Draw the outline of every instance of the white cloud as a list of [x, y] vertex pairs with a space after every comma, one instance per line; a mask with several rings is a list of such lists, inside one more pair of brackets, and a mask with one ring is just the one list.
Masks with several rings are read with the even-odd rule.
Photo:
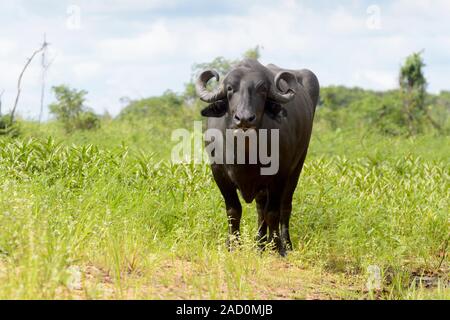
[[353, 33], [357, 30], [364, 30], [366, 27], [366, 21], [367, 17], [363, 15], [357, 16], [354, 15], [343, 7], [339, 7], [335, 12], [333, 12], [329, 18], [329, 22], [330, 28], [333, 32], [340, 33]]
[[[316, 72], [323, 85], [340, 84], [378, 89], [388, 89], [396, 86], [398, 68], [403, 59], [413, 51], [425, 49], [426, 69], [431, 91], [448, 88], [446, 79], [450, 69], [446, 59], [450, 53], [450, 38], [447, 15], [450, 10], [450, 2], [442, 0], [427, 1], [401, 0], [381, 3], [381, 30], [367, 29], [367, 8], [372, 1], [349, 1], [346, 5], [288, 0], [280, 2], [256, 1], [243, 3], [236, 1], [214, 4], [205, 1], [198, 5], [200, 11], [180, 12], [181, 1], [175, 0], [159, 0], [151, 1], [137, 0], [125, 1], [121, 0], [105, 1], [79, 0], [72, 2], [81, 6], [82, 30], [67, 30], [65, 20], [67, 16], [65, 3], [44, 11], [28, 2], [4, 1], [0, 3], [0, 17], [4, 23], [0, 32], [0, 89], [6, 88], [5, 101], [13, 99], [18, 72], [29, 54], [38, 46], [43, 33], [47, 32], [55, 60], [49, 72], [49, 86], [63, 83], [89, 91], [90, 105], [100, 112], [106, 108], [116, 114], [119, 110], [119, 97], [128, 95], [133, 98], [159, 94], [167, 89], [182, 90], [183, 84], [189, 80], [192, 64], [211, 60], [218, 55], [236, 59], [248, 48], [258, 45], [263, 46], [262, 63], [274, 63], [287, 68], [309, 68]], [[21, 109], [24, 113], [37, 114], [38, 106], [32, 102], [39, 100], [40, 74], [39, 63], [35, 61], [26, 74]], [[223, 12], [208, 13], [210, 9], [216, 10], [219, 5], [224, 6]], [[195, 10], [190, 7], [182, 7], [186, 10]]]
[[178, 48], [178, 42], [177, 35], [173, 33], [170, 33], [166, 26], [163, 22], [156, 22], [151, 26], [149, 31], [131, 38], [114, 38], [101, 41], [98, 45], [99, 54], [102, 59], [118, 61], [128, 61], [146, 59], [156, 60], [159, 56], [173, 53]]
[[384, 90], [393, 89], [397, 86], [397, 74], [388, 71], [382, 70], [366, 70], [362, 71], [358, 71], [354, 73], [352, 80], [356, 83], [366, 83], [370, 87], [380, 88]]
[[16, 46], [14, 42], [10, 40], [6, 39], [1, 39], [0, 37], [0, 59], [6, 58], [12, 54], [16, 48]]
[[78, 0], [79, 5], [83, 10], [105, 14], [110, 13], [121, 13], [129, 11], [133, 11], [137, 12], [145, 10], [150, 10], [164, 8], [174, 8], [179, 1], [173, 0], [98, 0], [94, 1], [90, 0]]
[[90, 78], [97, 76], [100, 71], [101, 73], [101, 66], [99, 63], [91, 62], [87, 62], [83, 63], [79, 63], [75, 65], [74, 65], [72, 69], [74, 74], [80, 79], [84, 79], [88, 80]]

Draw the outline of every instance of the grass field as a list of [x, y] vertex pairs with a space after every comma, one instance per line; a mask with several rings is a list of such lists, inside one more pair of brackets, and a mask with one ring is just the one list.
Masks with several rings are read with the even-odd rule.
[[[3, 138], [0, 143], [0, 298], [68, 298], [129, 298], [150, 299], [177, 298], [252, 299], [256, 298], [301, 299], [429, 299], [450, 299], [448, 245], [450, 232], [449, 205], [450, 139], [446, 137], [420, 136], [412, 139], [316, 130], [299, 186], [295, 194], [291, 231], [294, 249], [285, 260], [268, 250], [261, 254], [255, 249], [256, 215], [254, 205], [244, 205], [242, 228], [242, 247], [234, 253], [227, 252], [224, 244], [227, 230], [224, 204], [207, 165], [170, 165], [170, 144], [151, 134], [139, 133], [141, 129], [112, 123], [93, 133], [81, 133], [56, 139], [47, 136], [59, 136], [52, 124], [25, 130], [24, 137], [14, 140]], [[367, 281], [372, 277], [368, 272], [374, 265], [381, 269], [381, 286], [375, 290], [367, 290]]]

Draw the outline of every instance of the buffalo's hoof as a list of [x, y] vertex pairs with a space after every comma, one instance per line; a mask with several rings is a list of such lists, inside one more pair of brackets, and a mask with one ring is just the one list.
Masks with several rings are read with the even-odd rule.
[[240, 241], [239, 237], [235, 235], [231, 235], [233, 236], [228, 236], [228, 238], [226, 240], [226, 246], [228, 251], [231, 252], [232, 252], [239, 248], [241, 244]]
[[269, 242], [268, 246], [274, 251], [278, 252], [278, 253], [281, 257], [285, 257], [287, 256], [287, 252], [286, 248], [280, 238], [277, 237], [273, 239]]
[[257, 235], [255, 240], [257, 245], [258, 250], [262, 252], [263, 251], [265, 251], [267, 244], [267, 237], [265, 236]]
[[293, 251], [293, 247], [291, 242], [289, 241], [290, 242], [286, 242], [284, 245], [285, 249], [288, 251]]

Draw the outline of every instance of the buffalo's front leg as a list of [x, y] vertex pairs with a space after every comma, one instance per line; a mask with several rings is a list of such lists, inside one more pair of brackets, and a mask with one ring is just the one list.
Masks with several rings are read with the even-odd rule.
[[228, 237], [226, 243], [229, 250], [233, 248], [235, 244], [239, 242], [240, 221], [242, 214], [242, 209], [241, 204], [239, 200], [236, 188], [231, 182], [221, 169], [220, 166], [213, 164], [212, 167], [212, 171], [216, 182], [225, 201], [229, 232]]
[[257, 195], [256, 200], [258, 216], [258, 229], [256, 239], [259, 249], [263, 250], [265, 247], [267, 239], [267, 224], [265, 220], [265, 211], [266, 213], [268, 203], [267, 202], [267, 196], [264, 192], [264, 194]]
[[239, 243], [240, 222], [242, 214], [242, 209], [236, 190], [232, 193], [226, 195], [225, 199], [226, 207], [228, 222], [228, 226], [229, 232], [228, 237], [226, 243], [229, 250], [232, 250], [235, 245]]

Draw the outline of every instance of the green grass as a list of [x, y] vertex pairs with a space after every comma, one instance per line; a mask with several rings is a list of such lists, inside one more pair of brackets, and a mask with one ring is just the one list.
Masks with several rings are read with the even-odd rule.
[[[142, 299], [181, 298], [329, 298], [450, 299], [448, 284], [449, 198], [449, 137], [422, 136], [414, 139], [384, 137], [344, 132], [332, 133], [316, 129], [304, 170], [294, 198], [291, 232], [294, 248], [286, 260], [268, 251], [261, 254], [255, 249], [256, 217], [254, 205], [244, 205], [242, 228], [242, 248], [229, 254], [225, 249], [226, 223], [223, 201], [206, 165], [171, 165], [168, 160], [171, 146], [162, 130], [157, 134], [121, 123], [113, 123], [93, 133], [78, 133], [70, 137], [63, 136], [55, 123], [42, 126], [27, 124], [21, 140], [0, 139], [0, 298], [138, 298]], [[382, 269], [383, 291], [366, 292], [367, 268], [375, 264]], [[413, 284], [414, 274], [432, 275], [438, 283], [431, 288]], [[56, 141], [47, 135], [61, 137]]]

